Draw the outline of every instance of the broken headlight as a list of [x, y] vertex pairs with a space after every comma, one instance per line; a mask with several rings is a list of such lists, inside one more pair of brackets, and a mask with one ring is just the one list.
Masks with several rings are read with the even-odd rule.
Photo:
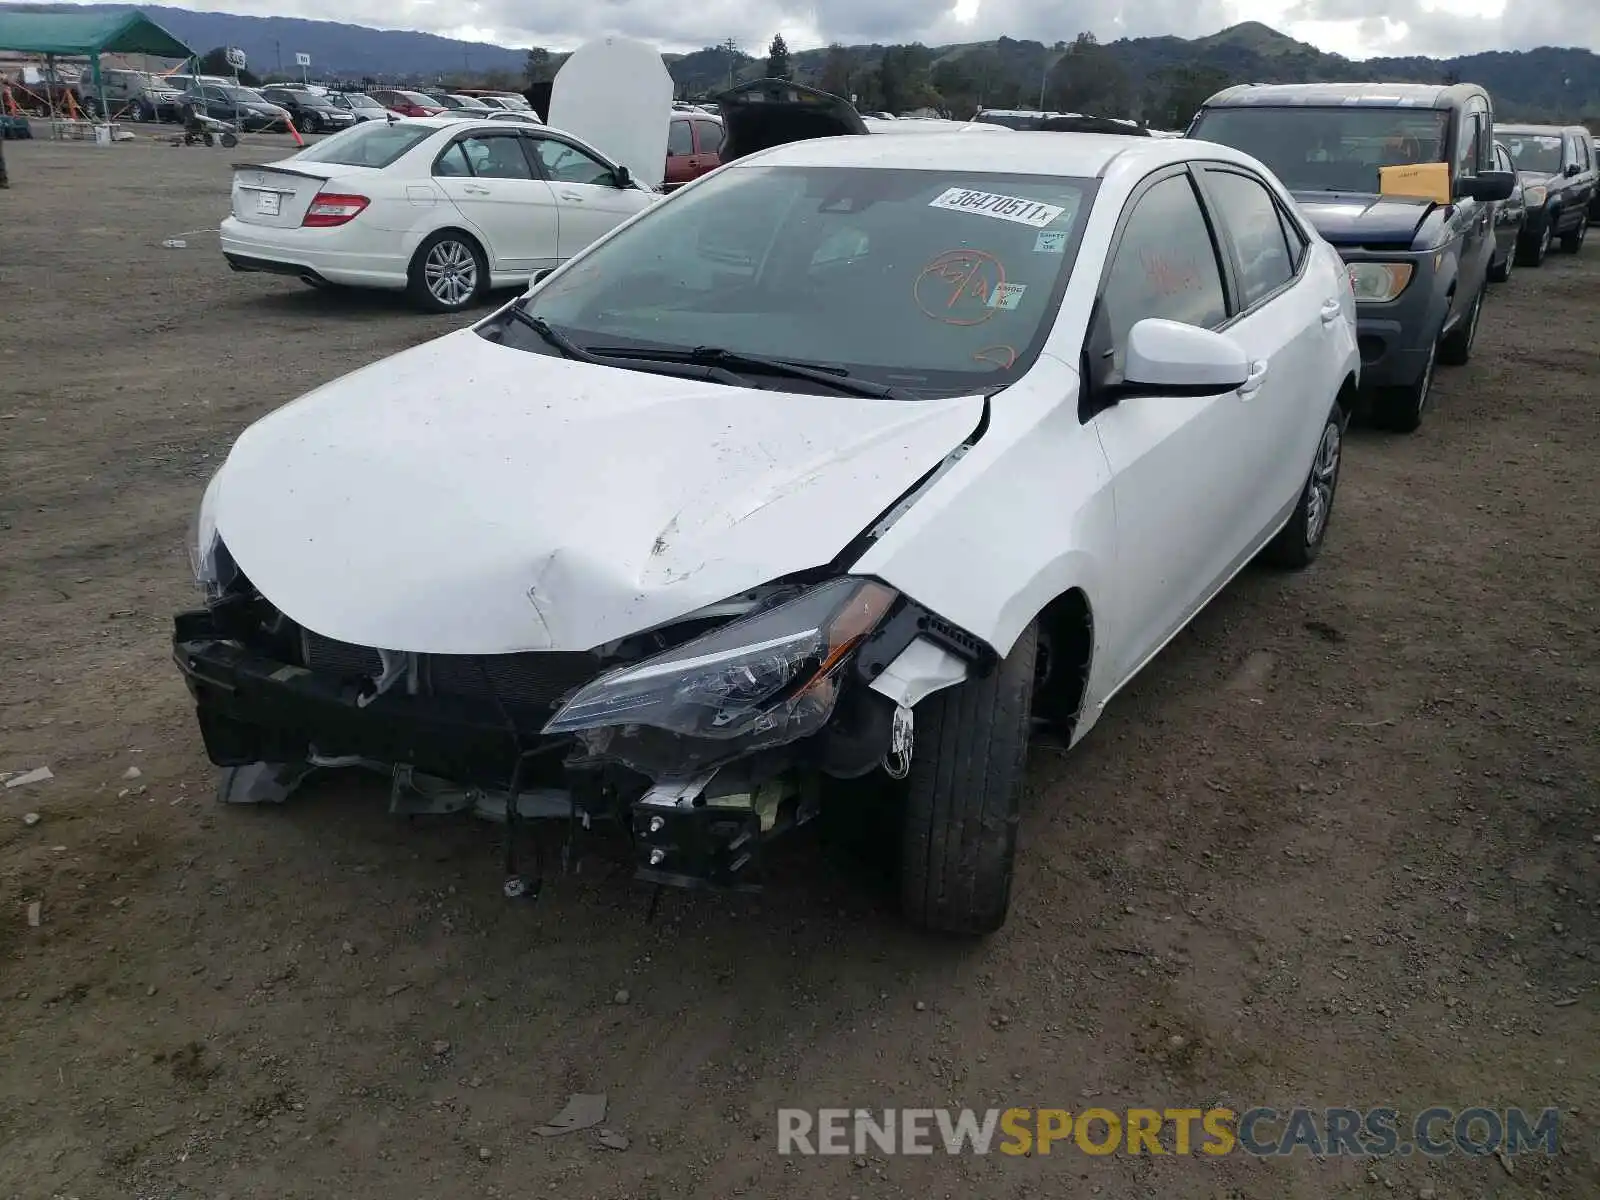
[[237, 568], [218, 535], [215, 512], [216, 502], [217, 476], [212, 477], [191, 522], [188, 543], [188, 554], [195, 581], [211, 599], [224, 593], [237, 576]]
[[883, 617], [898, 595], [893, 589], [869, 579], [847, 577], [824, 583], [777, 607], [736, 621], [663, 654], [604, 675], [575, 693], [542, 730], [548, 735], [623, 726], [644, 726], [692, 738], [724, 740], [760, 735], [760, 741], [789, 741], [815, 731], [828, 719], [837, 695], [839, 668]]

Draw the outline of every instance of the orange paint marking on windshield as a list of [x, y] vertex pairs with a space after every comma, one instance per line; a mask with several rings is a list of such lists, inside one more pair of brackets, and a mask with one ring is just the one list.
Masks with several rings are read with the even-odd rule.
[[1014, 365], [1017, 355], [1017, 350], [1011, 346], [1002, 344], [982, 348], [972, 355], [974, 361], [993, 363], [1003, 369], [1008, 369]]
[[1006, 282], [1005, 268], [996, 257], [988, 252], [968, 249], [956, 249], [943, 252], [930, 261], [917, 276], [913, 285], [913, 297], [920, 310], [931, 319], [954, 326], [975, 326], [990, 320], [1000, 309], [988, 307], [994, 290]]

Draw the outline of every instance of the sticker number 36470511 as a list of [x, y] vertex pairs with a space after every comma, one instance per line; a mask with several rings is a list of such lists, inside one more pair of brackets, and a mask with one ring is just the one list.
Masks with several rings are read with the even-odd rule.
[[1046, 204], [1022, 198], [951, 187], [930, 202], [930, 207], [976, 214], [1041, 228], [1051, 223], [1065, 211], [1063, 207]]

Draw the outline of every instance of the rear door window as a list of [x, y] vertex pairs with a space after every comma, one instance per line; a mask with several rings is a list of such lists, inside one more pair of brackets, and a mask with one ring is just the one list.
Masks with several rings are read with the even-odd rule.
[[534, 175], [524, 150], [522, 137], [513, 131], [504, 134], [492, 133], [464, 138], [458, 144], [471, 168], [473, 176], [480, 178], [532, 180]]
[[725, 137], [723, 125], [713, 121], [695, 120], [693, 124], [698, 145], [698, 151], [703, 154], [719, 154]]
[[670, 121], [669, 126], [669, 135], [668, 154], [675, 156], [688, 156], [694, 153], [693, 135], [689, 121]]

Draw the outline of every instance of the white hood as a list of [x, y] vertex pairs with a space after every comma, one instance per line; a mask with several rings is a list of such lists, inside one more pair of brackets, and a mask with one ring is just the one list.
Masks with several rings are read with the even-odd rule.
[[661, 186], [664, 177], [674, 84], [657, 48], [641, 41], [618, 37], [607, 37], [581, 46], [568, 57], [553, 80], [547, 117], [549, 126], [572, 133], [626, 167], [639, 182], [652, 189]]
[[795, 571], [825, 565], [892, 502], [974, 431], [981, 417], [982, 398], [904, 401], [760, 391], [600, 367], [501, 347], [465, 329], [348, 375], [263, 418], [240, 437], [215, 480], [216, 529], [242, 571], [271, 602], [299, 624], [330, 638], [392, 650], [459, 654], [588, 649], [666, 622]]

